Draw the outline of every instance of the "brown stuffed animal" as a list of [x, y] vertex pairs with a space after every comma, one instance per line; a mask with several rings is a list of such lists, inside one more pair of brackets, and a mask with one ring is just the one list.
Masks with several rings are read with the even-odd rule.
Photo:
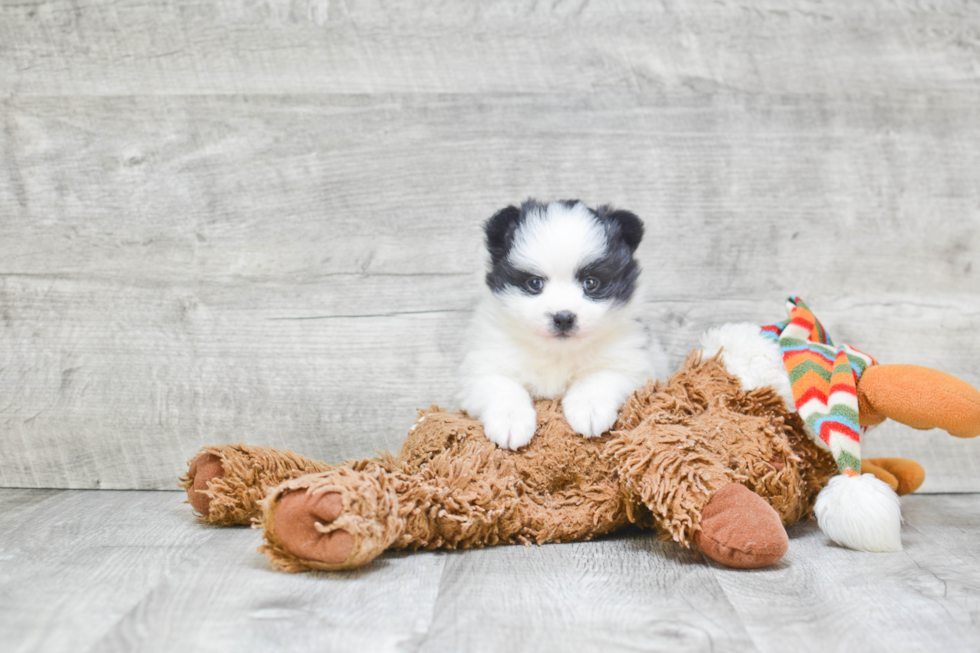
[[[275, 568], [286, 571], [351, 569], [362, 566], [389, 549], [470, 548], [501, 544], [564, 542], [590, 539], [632, 523], [652, 527], [684, 546], [696, 545], [707, 557], [730, 567], [755, 568], [778, 562], [789, 546], [785, 526], [812, 515], [817, 494], [839, 470], [833, 455], [812, 440], [801, 417], [771, 385], [752, 386], [728, 370], [724, 352], [708, 358], [694, 351], [669, 382], [649, 384], [626, 401], [611, 432], [590, 440], [574, 433], [563, 418], [559, 401], [537, 401], [538, 430], [529, 444], [517, 451], [501, 449], [486, 439], [479, 421], [435, 407], [422, 411], [398, 454], [328, 466], [285, 451], [239, 445], [208, 447], [193, 459], [182, 484], [203, 521], [220, 524], [258, 522], [268, 542], [262, 548]], [[857, 395], [869, 419], [881, 421], [886, 415], [918, 428], [942, 427], [963, 438], [980, 434], [980, 392], [956, 378], [926, 368], [881, 365], [857, 384]], [[864, 461], [864, 468], [901, 495], [915, 490], [925, 477], [921, 466], [911, 460], [884, 458]]]

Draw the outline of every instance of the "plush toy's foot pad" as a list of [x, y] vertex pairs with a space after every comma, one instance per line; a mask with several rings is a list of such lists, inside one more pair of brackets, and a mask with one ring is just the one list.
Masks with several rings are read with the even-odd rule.
[[900, 496], [912, 493], [921, 486], [925, 478], [925, 470], [920, 464], [910, 459], [885, 457], [885, 458], [861, 459], [861, 473], [870, 473], [886, 483]]
[[260, 521], [267, 543], [261, 549], [276, 569], [293, 572], [313, 569], [330, 570], [351, 569], [363, 566], [389, 548], [403, 531], [404, 523], [398, 515], [398, 498], [387, 472], [379, 468], [356, 471], [350, 468], [339, 468], [330, 471], [307, 475], [288, 481], [273, 489], [263, 503]]
[[189, 483], [185, 487], [188, 497], [188, 501], [197, 512], [205, 517], [209, 514], [211, 498], [207, 492], [209, 483], [212, 479], [223, 477], [224, 470], [221, 460], [216, 454], [205, 452], [198, 455], [191, 461], [186, 479]]
[[354, 543], [352, 535], [347, 531], [340, 529], [327, 532], [323, 528], [335, 521], [343, 513], [343, 502], [340, 493], [329, 493], [316, 495], [300, 490], [295, 490], [282, 496], [273, 517], [273, 527], [284, 548], [300, 558], [320, 561], [327, 564], [342, 564], [350, 556]]
[[788, 537], [777, 512], [759, 496], [744, 486], [733, 483], [715, 492], [702, 513], [700, 524], [702, 530], [695, 535], [695, 543], [706, 556], [726, 566], [747, 569], [763, 567], [775, 563], [784, 556], [788, 548]]

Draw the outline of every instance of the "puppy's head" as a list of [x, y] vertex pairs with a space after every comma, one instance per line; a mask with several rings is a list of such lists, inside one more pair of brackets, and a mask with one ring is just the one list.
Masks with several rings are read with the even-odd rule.
[[592, 210], [579, 201], [563, 201], [543, 204], [528, 199], [520, 208], [510, 206], [496, 213], [484, 226], [491, 263], [485, 280], [493, 294], [511, 316], [530, 332], [541, 337], [559, 340], [586, 338], [597, 331], [609, 314], [627, 305], [632, 299], [639, 273], [639, 267], [633, 255], [643, 236], [643, 224], [635, 214], [605, 206]]

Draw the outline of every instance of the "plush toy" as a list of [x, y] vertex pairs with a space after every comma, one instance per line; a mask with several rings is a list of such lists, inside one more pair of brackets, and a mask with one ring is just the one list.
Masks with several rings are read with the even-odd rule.
[[899, 496], [919, 487], [925, 475], [918, 463], [895, 457], [861, 461], [858, 441], [863, 430], [889, 417], [919, 429], [941, 427], [959, 438], [980, 435], [980, 391], [950, 375], [917, 366], [881, 365], [851, 347], [836, 348], [805, 304], [793, 297], [788, 320], [771, 326], [725, 325], [702, 336], [703, 350], [690, 353], [681, 369], [666, 382], [652, 382], [628, 399], [611, 431], [593, 440], [575, 434], [564, 420], [559, 401], [537, 401], [538, 428], [532, 442], [517, 451], [503, 450], [487, 440], [478, 421], [434, 407], [420, 412], [398, 455], [329, 465], [285, 451], [242, 445], [207, 447], [192, 460], [182, 484], [202, 520], [218, 524], [257, 523], [267, 540], [262, 548], [275, 568], [287, 571], [348, 569], [363, 566], [387, 549], [469, 548], [501, 544], [588, 540], [631, 523], [653, 528], [684, 546], [696, 545], [707, 557], [730, 567], [755, 568], [778, 562], [789, 547], [785, 527], [816, 512], [819, 524], [835, 542], [863, 550], [894, 550], [901, 547]]

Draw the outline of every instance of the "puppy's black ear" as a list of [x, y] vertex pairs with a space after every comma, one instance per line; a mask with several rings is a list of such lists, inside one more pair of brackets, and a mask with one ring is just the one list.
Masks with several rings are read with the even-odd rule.
[[614, 210], [609, 205], [599, 206], [595, 213], [607, 228], [611, 237], [620, 236], [629, 248], [631, 253], [635, 252], [643, 237], [644, 231], [644, 225], [638, 216], [631, 212], [623, 210]]
[[522, 218], [522, 211], [514, 206], [509, 206], [495, 213], [484, 225], [484, 229], [486, 237], [486, 246], [491, 256], [491, 262], [495, 265], [505, 258], [511, 246], [518, 227]]

